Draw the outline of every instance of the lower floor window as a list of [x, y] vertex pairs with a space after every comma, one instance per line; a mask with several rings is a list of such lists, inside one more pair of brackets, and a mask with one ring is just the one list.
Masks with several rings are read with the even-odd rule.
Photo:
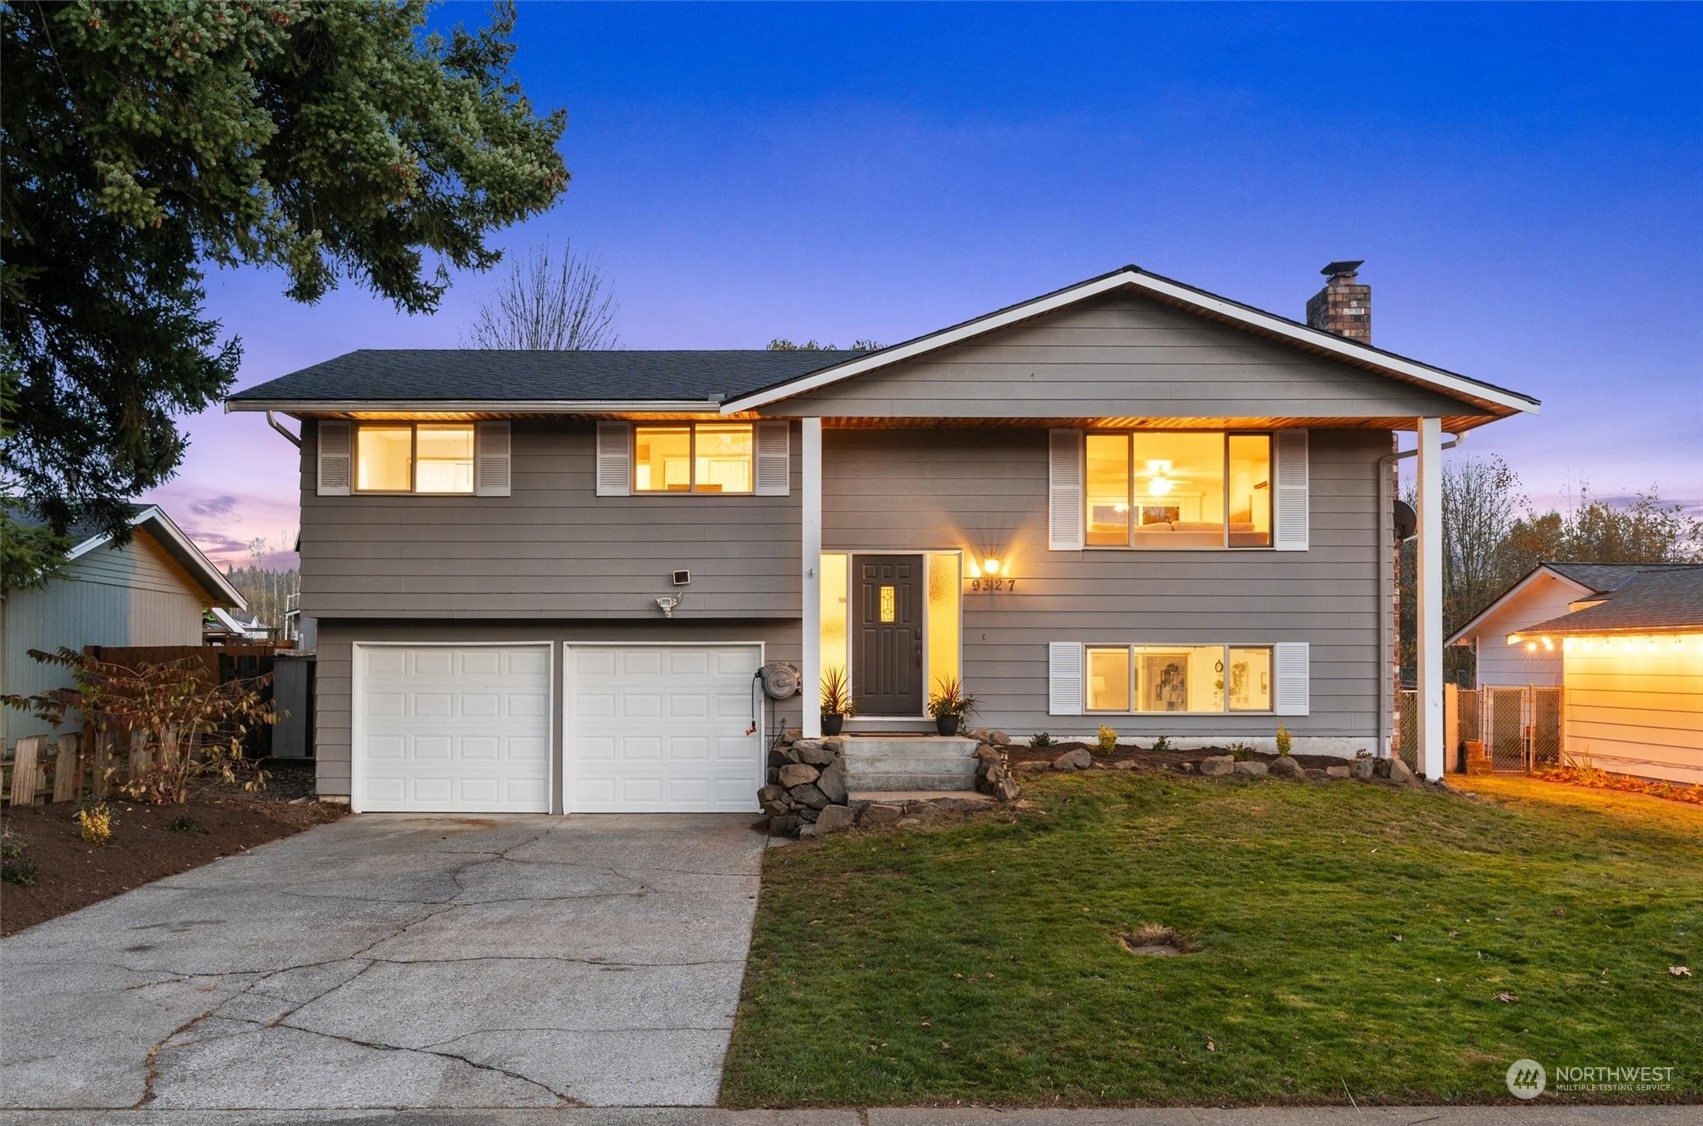
[[1271, 712], [1272, 652], [1270, 646], [1196, 645], [1139, 645], [1086, 647], [1085, 706], [1090, 712], [1177, 713]]

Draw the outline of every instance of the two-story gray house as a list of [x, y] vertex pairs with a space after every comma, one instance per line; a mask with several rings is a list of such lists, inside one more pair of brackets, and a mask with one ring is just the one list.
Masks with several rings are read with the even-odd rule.
[[[1440, 437], [1538, 407], [1535, 399], [1371, 347], [1369, 296], [1350, 263], [1336, 263], [1301, 324], [1130, 266], [876, 352], [360, 350], [240, 392], [227, 409], [278, 412], [300, 419], [302, 611], [318, 620], [318, 789], [369, 811], [755, 811], [767, 737], [782, 723], [817, 731], [816, 686], [827, 669], [844, 670], [858, 705], [848, 731], [927, 731], [926, 697], [945, 678], [959, 678], [982, 702], [976, 721], [1014, 735], [1091, 736], [1102, 723], [1129, 737], [1269, 744], [1281, 722], [1302, 752], [1388, 753], [1392, 706], [1395, 431], [1417, 431], [1421, 487], [1422, 698], [1438, 700], [1427, 730], [1427, 772], [1440, 772], [1441, 637], [1435, 536]], [[753, 674], [770, 661], [797, 665], [805, 692], [779, 703], [765, 699]]]

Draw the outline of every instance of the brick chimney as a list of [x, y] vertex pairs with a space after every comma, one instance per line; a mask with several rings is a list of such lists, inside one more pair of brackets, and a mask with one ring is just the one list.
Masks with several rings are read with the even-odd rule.
[[1306, 307], [1306, 321], [1309, 326], [1366, 344], [1371, 344], [1371, 313], [1370, 286], [1356, 283], [1357, 271], [1363, 261], [1337, 261], [1329, 264], [1321, 271], [1328, 279], [1323, 289], [1308, 300]]

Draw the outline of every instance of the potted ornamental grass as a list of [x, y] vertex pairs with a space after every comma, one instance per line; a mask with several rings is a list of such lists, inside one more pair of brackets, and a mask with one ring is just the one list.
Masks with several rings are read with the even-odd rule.
[[947, 737], [956, 734], [964, 717], [976, 708], [976, 697], [965, 692], [957, 678], [946, 677], [937, 680], [938, 689], [929, 696], [928, 712], [936, 721], [938, 733]]
[[822, 677], [820, 709], [821, 717], [821, 731], [824, 736], [835, 736], [841, 733], [845, 720], [855, 714], [855, 706], [851, 697], [848, 679], [844, 668], [836, 666], [827, 669]]

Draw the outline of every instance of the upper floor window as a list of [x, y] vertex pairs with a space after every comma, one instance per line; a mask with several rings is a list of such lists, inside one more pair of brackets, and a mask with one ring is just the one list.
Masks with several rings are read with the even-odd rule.
[[1229, 434], [1221, 432], [1091, 432], [1086, 435], [1086, 543], [1088, 547], [1150, 548], [1265, 547], [1271, 546], [1271, 437], [1267, 434]]
[[749, 423], [671, 423], [634, 425], [632, 433], [634, 462], [633, 489], [636, 493], [681, 492], [749, 494], [753, 492], [755, 448], [753, 425]]
[[355, 427], [355, 491], [369, 493], [468, 494], [474, 493], [474, 426], [470, 423], [388, 423], [360, 424]]

